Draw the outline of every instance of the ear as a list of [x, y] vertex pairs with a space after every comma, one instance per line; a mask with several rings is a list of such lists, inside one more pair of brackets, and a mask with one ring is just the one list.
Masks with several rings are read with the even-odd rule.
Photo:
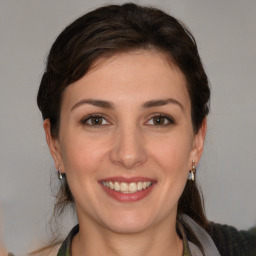
[[51, 154], [55, 164], [55, 167], [58, 171], [60, 167], [62, 173], [64, 173], [63, 163], [62, 158], [60, 146], [59, 140], [57, 138], [53, 138], [51, 132], [51, 126], [50, 121], [49, 119], [45, 119], [43, 123], [43, 125], [45, 133], [47, 143]]
[[207, 128], [207, 121], [206, 117], [203, 121], [201, 126], [197, 134], [194, 135], [193, 147], [191, 152], [190, 163], [190, 168], [191, 166], [192, 161], [196, 161], [195, 162], [197, 166], [199, 162], [203, 152], [204, 144]]

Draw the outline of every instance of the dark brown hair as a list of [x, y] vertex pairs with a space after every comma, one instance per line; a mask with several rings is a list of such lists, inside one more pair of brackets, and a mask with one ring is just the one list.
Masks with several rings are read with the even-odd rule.
[[[83, 77], [96, 61], [100, 58], [110, 57], [119, 53], [127, 52], [139, 49], [155, 49], [165, 54], [173, 64], [177, 66], [185, 75], [187, 83], [187, 89], [190, 97], [191, 105], [191, 116], [193, 125], [194, 133], [198, 132], [203, 122], [209, 111], [209, 105], [210, 91], [207, 77], [201, 62], [194, 37], [187, 28], [183, 24], [173, 17], [156, 8], [144, 7], [135, 4], [127, 3], [129, 4], [104, 6], [86, 14], [79, 18], [67, 27], [64, 30], [57, 38], [52, 47], [49, 54], [45, 71], [42, 78], [38, 94], [37, 103], [42, 113], [43, 119], [49, 118], [51, 125], [51, 132], [53, 137], [58, 137], [61, 102], [63, 92], [67, 86]], [[207, 224], [201, 197], [195, 182], [188, 181], [178, 204], [178, 217], [182, 214], [187, 214], [205, 229]], [[57, 201], [54, 209], [61, 214], [67, 204], [73, 202], [73, 198], [68, 186], [66, 179], [62, 185], [57, 196]], [[193, 235], [193, 232], [188, 230], [191, 235], [191, 240], [200, 245]]]

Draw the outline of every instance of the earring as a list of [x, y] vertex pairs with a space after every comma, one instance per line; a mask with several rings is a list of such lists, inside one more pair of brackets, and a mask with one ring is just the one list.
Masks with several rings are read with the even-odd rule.
[[59, 180], [62, 180], [63, 178], [63, 176], [61, 172], [61, 168], [59, 166], [58, 172], [58, 176]]
[[189, 172], [188, 179], [189, 180], [195, 181], [195, 174], [196, 172], [195, 161], [192, 161], [192, 168]]

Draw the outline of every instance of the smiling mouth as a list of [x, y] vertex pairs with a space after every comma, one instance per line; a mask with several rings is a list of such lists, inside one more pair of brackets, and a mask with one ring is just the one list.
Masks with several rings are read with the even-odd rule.
[[102, 181], [101, 183], [103, 186], [121, 193], [125, 193], [129, 194], [138, 192], [146, 189], [152, 186], [152, 182], [148, 181], [143, 181], [127, 183], [126, 182], [110, 181]]

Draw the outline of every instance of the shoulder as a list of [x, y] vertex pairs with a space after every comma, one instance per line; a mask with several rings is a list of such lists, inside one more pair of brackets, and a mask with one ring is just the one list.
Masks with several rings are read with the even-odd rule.
[[235, 228], [231, 226], [218, 224], [216, 223], [210, 222], [209, 226], [208, 226], [207, 230], [209, 234], [213, 240], [221, 255], [232, 256], [251, 256], [256, 255], [256, 227], [251, 229], [247, 231], [239, 231]]

